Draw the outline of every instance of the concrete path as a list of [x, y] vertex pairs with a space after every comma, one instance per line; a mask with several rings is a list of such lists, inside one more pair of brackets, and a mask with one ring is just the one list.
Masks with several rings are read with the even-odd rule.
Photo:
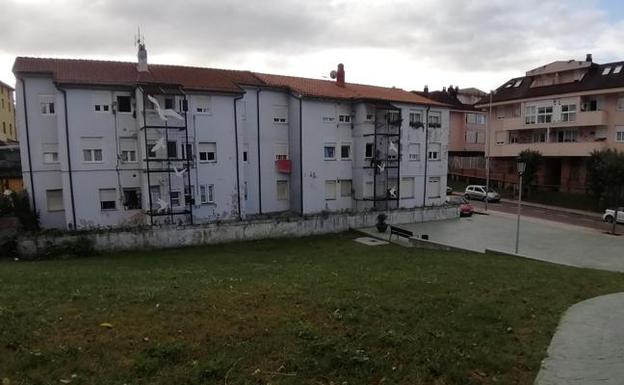
[[554, 336], [541, 369], [535, 381], [535, 385], [620, 385], [624, 383], [624, 293], [618, 293], [594, 298], [577, 304], [567, 310]]
[[[624, 272], [624, 236], [614, 236], [605, 234], [598, 230], [534, 218], [523, 217], [520, 227], [520, 239], [519, 256], [572, 266]], [[428, 234], [430, 240], [454, 247], [480, 252], [490, 249], [507, 253], [513, 253], [515, 248], [516, 216], [509, 214], [493, 212], [489, 215], [477, 215], [467, 218], [400, 225], [419, 234]]]

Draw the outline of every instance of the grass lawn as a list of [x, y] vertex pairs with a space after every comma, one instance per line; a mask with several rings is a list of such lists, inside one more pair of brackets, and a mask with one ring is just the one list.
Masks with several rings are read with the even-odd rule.
[[[368, 247], [353, 242], [355, 232], [328, 236], [262, 241], [173, 250], [122, 253], [79, 259], [36, 262], [0, 261], [0, 379], [17, 384], [207, 384], [532, 384], [558, 321], [566, 308], [586, 298], [624, 290], [624, 275], [560, 266], [503, 256], [407, 249], [395, 245]], [[112, 329], [99, 324], [111, 323]]]

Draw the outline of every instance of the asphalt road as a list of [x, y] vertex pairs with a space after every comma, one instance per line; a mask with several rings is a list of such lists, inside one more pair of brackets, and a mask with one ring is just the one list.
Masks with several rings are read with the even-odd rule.
[[[521, 215], [531, 217], [543, 219], [562, 223], [592, 228], [602, 231], [611, 231], [611, 224], [604, 223], [599, 215], [591, 215], [567, 212], [555, 209], [527, 206], [522, 205]], [[488, 210], [493, 210], [513, 214], [517, 213], [517, 204], [510, 202], [488, 203]], [[485, 206], [483, 202], [470, 200], [470, 204], [474, 207], [476, 212], [485, 212]], [[617, 227], [617, 232], [624, 234], [624, 227], [620, 223]]]

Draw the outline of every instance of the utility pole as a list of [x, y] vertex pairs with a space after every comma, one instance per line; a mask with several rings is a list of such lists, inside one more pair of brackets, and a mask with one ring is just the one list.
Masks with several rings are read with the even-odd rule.
[[486, 213], [488, 209], [488, 199], [490, 176], [490, 150], [489, 146], [490, 140], [489, 135], [490, 137], [489, 131], [490, 121], [492, 114], [492, 95], [494, 91], [490, 90], [489, 101], [489, 113], [487, 117], [486, 124], [486, 140], [485, 144], [486, 170], [486, 186], [485, 209]]

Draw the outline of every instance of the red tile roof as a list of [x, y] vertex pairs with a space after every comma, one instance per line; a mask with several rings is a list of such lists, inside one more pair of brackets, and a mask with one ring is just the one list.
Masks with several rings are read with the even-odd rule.
[[443, 106], [444, 104], [398, 88], [390, 88], [350, 83], [346, 83], [344, 87], [340, 87], [333, 81], [239, 71], [196, 67], [150, 64], [148, 72], [138, 72], [136, 63], [111, 61], [64, 59], [17, 57], [12, 70], [17, 75], [27, 73], [49, 73], [59, 84], [70, 84], [134, 86], [138, 83], [143, 83], [181, 86], [187, 90], [226, 92], [242, 92], [242, 85], [277, 87], [287, 89], [303, 96], [336, 99], [359, 100], [374, 100]]
[[436, 105], [443, 105], [443, 104], [399, 88], [391, 88], [350, 83], [345, 83], [345, 87], [340, 87], [333, 81], [288, 76], [254, 73], [257, 77], [265, 82], [269, 86], [286, 88], [303, 96], [323, 98], [357, 100], [361, 99], [411, 103], [417, 104]]

